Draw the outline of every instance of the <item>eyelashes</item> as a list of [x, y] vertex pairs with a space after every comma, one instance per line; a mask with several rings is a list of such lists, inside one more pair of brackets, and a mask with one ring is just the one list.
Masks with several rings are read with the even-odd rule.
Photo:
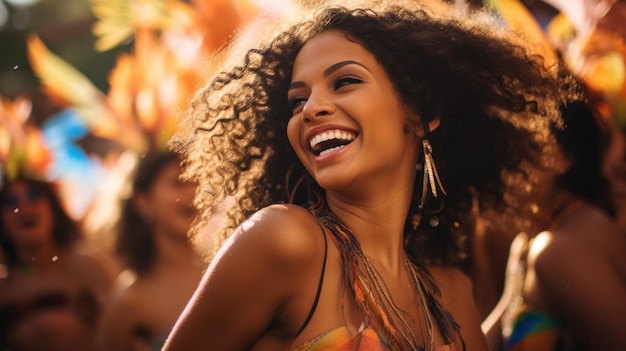
[[357, 84], [362, 83], [361, 79], [355, 76], [349, 75], [345, 76], [343, 76], [337, 79], [334, 83], [334, 89], [336, 90], [344, 86], [352, 84]]
[[[333, 90], [337, 91], [346, 86], [354, 84], [359, 84], [363, 82], [363, 80], [356, 76], [352, 75], [346, 75], [338, 78], [333, 82]], [[289, 98], [288, 102], [294, 114], [298, 113], [301, 109], [304, 104], [308, 101], [308, 96], [302, 95], [297, 95]]]
[[306, 103], [307, 99], [306, 97], [297, 96], [289, 100], [289, 104], [291, 108], [294, 113], [303, 105]]

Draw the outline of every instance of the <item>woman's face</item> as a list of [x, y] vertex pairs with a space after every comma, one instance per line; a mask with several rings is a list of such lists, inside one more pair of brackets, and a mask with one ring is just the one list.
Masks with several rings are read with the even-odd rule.
[[288, 98], [293, 110], [293, 114], [288, 124], [288, 137], [300, 160], [315, 179], [325, 189], [341, 189], [350, 184], [354, 185], [362, 181], [389, 181], [390, 177], [398, 176], [397, 172], [413, 177], [419, 140], [413, 132], [407, 132], [406, 123], [407, 112], [403, 107], [393, 85], [385, 71], [373, 55], [357, 43], [348, 40], [341, 31], [328, 31], [317, 35], [308, 41], [301, 50], [294, 61], [292, 77]]
[[183, 182], [179, 179], [181, 173], [181, 169], [177, 162], [170, 162], [161, 169], [147, 193], [138, 195], [140, 212], [152, 222], [153, 227], [163, 232], [178, 236], [185, 238], [188, 230], [194, 217], [195, 213], [192, 203], [195, 191], [195, 183]]
[[2, 196], [2, 223], [4, 223], [4, 230], [14, 244], [19, 247], [46, 244], [51, 243], [53, 239], [52, 234], [54, 223], [52, 206], [49, 199], [41, 191], [25, 181], [19, 180], [8, 183], [6, 190]]

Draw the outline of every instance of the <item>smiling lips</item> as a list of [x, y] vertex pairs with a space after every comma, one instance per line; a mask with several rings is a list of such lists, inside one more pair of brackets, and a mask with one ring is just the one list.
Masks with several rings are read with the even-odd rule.
[[309, 141], [311, 148], [317, 156], [322, 156], [328, 153], [346, 146], [347, 145], [356, 138], [357, 135], [353, 133], [348, 131], [335, 129], [336, 130], [328, 130], [314, 136]]

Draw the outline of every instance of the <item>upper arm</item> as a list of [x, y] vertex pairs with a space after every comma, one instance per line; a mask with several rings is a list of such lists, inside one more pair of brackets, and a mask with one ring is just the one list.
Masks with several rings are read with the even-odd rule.
[[238, 227], [231, 237], [220, 250], [211, 263], [196, 292], [182, 314], [166, 344], [165, 350], [217, 349], [226, 351], [248, 349], [276, 319], [284, 305], [292, 296], [302, 276], [302, 272], [313, 259], [316, 248], [308, 232], [313, 219], [305, 210], [289, 206], [273, 206], [260, 211]]
[[[431, 270], [442, 293], [442, 302], [444, 306], [453, 316], [460, 327], [460, 332], [465, 344], [465, 349], [475, 351], [486, 350], [488, 349], [485, 337], [481, 329], [481, 322], [477, 307], [474, 301], [472, 284], [469, 278], [457, 269], [438, 267]], [[456, 345], [459, 349], [462, 345]]]
[[502, 294], [496, 305], [489, 314], [481, 323], [481, 329], [487, 340], [489, 348], [493, 351], [502, 349], [502, 333], [501, 322], [502, 318], [517, 295], [516, 287], [518, 283], [520, 272], [522, 265], [523, 258], [528, 249], [529, 241], [526, 233], [522, 232], [515, 236], [510, 245], [506, 267], [504, 285]]
[[[560, 240], [547, 246], [536, 258], [535, 269], [539, 286], [552, 312], [567, 325], [575, 337], [589, 347], [600, 350], [619, 349], [626, 345], [626, 334], [622, 331], [626, 323], [626, 283], [623, 276], [624, 272], [619, 272], [612, 259], [624, 260], [626, 255], [612, 255], [601, 247], [620, 245], [624, 250], [622, 241], [617, 241], [608, 245], [596, 245], [577, 240]], [[597, 235], [596, 240], [611, 240], [611, 235]]]

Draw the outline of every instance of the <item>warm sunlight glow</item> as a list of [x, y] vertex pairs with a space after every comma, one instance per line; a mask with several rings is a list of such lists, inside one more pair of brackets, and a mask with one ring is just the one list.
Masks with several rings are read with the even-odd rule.
[[23, 7], [32, 5], [38, 2], [40, 0], [4, 0], [8, 3], [15, 6], [21, 6]]

